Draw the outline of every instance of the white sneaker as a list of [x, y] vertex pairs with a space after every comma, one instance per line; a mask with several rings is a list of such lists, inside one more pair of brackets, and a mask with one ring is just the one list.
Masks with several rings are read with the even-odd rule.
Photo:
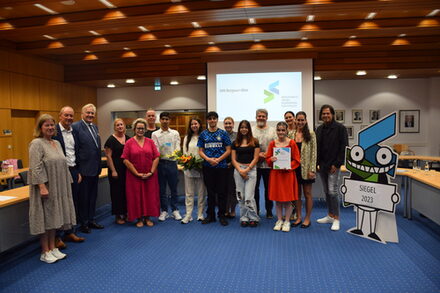
[[186, 215], [182, 220], [181, 222], [182, 224], [186, 224], [192, 221], [194, 219], [190, 216]]
[[317, 223], [324, 224], [329, 223], [333, 223], [334, 221], [335, 220], [331, 217], [327, 215], [328, 216], [322, 217], [324, 218], [317, 219]]
[[49, 251], [42, 253], [40, 257], [40, 260], [44, 262], [49, 264], [52, 263], [56, 262], [58, 259]]
[[179, 221], [182, 220], [182, 216], [180, 214], [179, 210], [175, 210], [172, 212], [172, 216], [175, 220]]
[[275, 231], [280, 231], [283, 225], [283, 221], [279, 220], [278, 220], [275, 225], [273, 229]]
[[203, 221], [204, 220], [204, 216], [202, 215], [203, 216], [198, 216], [197, 221]]
[[331, 230], [334, 231], [338, 231], [340, 228], [340, 221], [335, 219], [331, 227]]
[[57, 248], [54, 248], [54, 249], [49, 252], [53, 255], [53, 256], [59, 260], [63, 259], [68, 255], [63, 253]]
[[282, 226], [282, 231], [285, 232], [289, 232], [290, 230], [291, 225], [290, 221], [285, 221]]
[[167, 217], [168, 218], [169, 217], [167, 212], [166, 211], [162, 211], [159, 217], [158, 218], [159, 221], [165, 221]]

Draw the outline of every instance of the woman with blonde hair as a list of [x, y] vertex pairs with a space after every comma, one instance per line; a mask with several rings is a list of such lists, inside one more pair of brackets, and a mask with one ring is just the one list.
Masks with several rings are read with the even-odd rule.
[[159, 186], [158, 178], [156, 170], [157, 170], [160, 155], [152, 139], [143, 136], [148, 124], [143, 118], [138, 118], [133, 123], [133, 128], [135, 136], [127, 140], [121, 157], [127, 169], [126, 174], [126, 192], [128, 219], [130, 221], [137, 220], [136, 225], [139, 228], [144, 226], [144, 222], [149, 227], [155, 226], [149, 217], [158, 217], [160, 209]]
[[121, 118], [116, 118], [113, 124], [114, 132], [107, 140], [104, 145], [108, 169], [108, 178], [110, 186], [110, 193], [112, 205], [112, 214], [115, 215], [115, 222], [118, 224], [124, 224], [126, 215], [127, 213], [125, 185], [126, 181], [126, 168], [121, 157], [126, 141], [130, 138], [126, 134], [126, 126], [124, 122]]
[[72, 178], [61, 146], [59, 142], [53, 139], [56, 133], [55, 121], [51, 115], [43, 114], [38, 118], [34, 132], [35, 139], [32, 140], [29, 147], [29, 174], [28, 178], [29, 188], [29, 215], [30, 233], [33, 235], [40, 235], [40, 244], [42, 250], [40, 260], [47, 263], [53, 263], [66, 257], [66, 254], [62, 253], [55, 246], [55, 237], [56, 229], [68, 230], [76, 223], [75, 209], [72, 196], [71, 188]]

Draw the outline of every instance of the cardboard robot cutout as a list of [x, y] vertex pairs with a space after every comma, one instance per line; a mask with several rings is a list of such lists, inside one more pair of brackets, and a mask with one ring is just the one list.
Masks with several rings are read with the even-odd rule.
[[396, 119], [397, 115], [395, 112], [388, 115], [370, 126], [359, 131], [358, 136], [358, 144], [346, 148], [346, 153], [345, 166], [350, 173], [350, 177], [345, 177], [341, 189], [343, 196], [343, 202], [344, 206], [354, 205], [357, 214], [356, 221], [356, 227], [349, 229], [347, 232], [366, 238], [384, 243], [386, 241], [398, 242], [396, 221], [395, 220], [395, 208], [400, 200], [400, 196], [397, 192], [396, 185], [389, 182], [390, 177], [394, 179], [397, 167], [398, 156], [390, 147], [379, 144], [396, 135]]

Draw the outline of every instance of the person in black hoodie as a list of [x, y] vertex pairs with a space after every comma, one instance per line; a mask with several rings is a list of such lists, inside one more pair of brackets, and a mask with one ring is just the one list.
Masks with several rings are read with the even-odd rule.
[[345, 149], [348, 144], [348, 137], [346, 128], [340, 123], [336, 122], [334, 118], [335, 114], [335, 110], [331, 105], [325, 104], [320, 108], [320, 115], [321, 119], [324, 123], [318, 127], [316, 132], [318, 152], [317, 159], [317, 163], [323, 186], [326, 197], [326, 201], [328, 209], [328, 215], [317, 220], [317, 222], [322, 224], [327, 223], [332, 223], [331, 230], [336, 231], [340, 229], [339, 210], [338, 182], [340, 171], [340, 167], [344, 164], [345, 156]]

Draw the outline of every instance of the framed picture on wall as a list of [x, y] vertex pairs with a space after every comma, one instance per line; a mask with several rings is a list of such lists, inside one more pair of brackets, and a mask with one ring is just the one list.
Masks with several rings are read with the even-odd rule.
[[337, 122], [344, 123], [345, 121], [345, 110], [335, 110], [335, 119]]
[[379, 120], [380, 114], [380, 110], [370, 110], [369, 113], [370, 119], [370, 123], [377, 122], [375, 121]]
[[402, 133], [419, 133], [420, 131], [420, 110], [399, 110], [399, 132]]
[[363, 113], [362, 109], [353, 109], [352, 112], [352, 123], [362, 123], [363, 121]]
[[352, 139], [354, 137], [354, 133], [353, 126], [346, 126], [348, 137], [350, 139]]

